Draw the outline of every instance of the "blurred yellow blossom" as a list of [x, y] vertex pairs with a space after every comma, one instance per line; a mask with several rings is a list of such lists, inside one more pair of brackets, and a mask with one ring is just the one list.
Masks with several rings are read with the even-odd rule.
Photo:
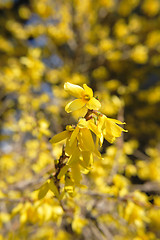
[[131, 57], [136, 63], [143, 64], [147, 62], [148, 58], [148, 48], [146, 46], [140, 45], [136, 45], [131, 52]]

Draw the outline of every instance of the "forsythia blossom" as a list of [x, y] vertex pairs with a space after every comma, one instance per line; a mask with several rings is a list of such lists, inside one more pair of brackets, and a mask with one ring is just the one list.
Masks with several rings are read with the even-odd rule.
[[99, 117], [98, 128], [99, 126], [99, 131], [103, 132], [102, 133], [101, 136], [101, 140], [103, 143], [103, 136], [108, 142], [112, 143], [114, 142], [116, 138], [121, 136], [122, 131], [127, 132], [127, 130], [125, 130], [121, 127], [116, 124], [125, 124], [118, 120], [109, 118], [104, 115], [103, 115]]
[[78, 110], [85, 106], [89, 109], [98, 110], [100, 109], [101, 105], [99, 101], [95, 98], [93, 96], [93, 92], [91, 88], [90, 88], [85, 84], [83, 84], [83, 88], [77, 85], [76, 85], [68, 82], [64, 84], [64, 89], [71, 95], [79, 99], [77, 99], [71, 102], [66, 105], [65, 109], [67, 113], [77, 110]]

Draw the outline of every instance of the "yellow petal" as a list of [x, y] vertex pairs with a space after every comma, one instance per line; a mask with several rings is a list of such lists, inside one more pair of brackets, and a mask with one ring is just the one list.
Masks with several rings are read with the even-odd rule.
[[77, 127], [76, 127], [71, 136], [69, 142], [69, 146], [73, 146], [72, 145], [76, 139], [77, 136], [79, 132], [79, 128]]
[[125, 130], [116, 124], [114, 123], [115, 122], [107, 118], [106, 121], [106, 130], [104, 131], [109, 132], [109, 134], [114, 136], [115, 137], [120, 137], [123, 130], [124, 132]]
[[101, 104], [96, 98], [92, 97], [87, 103], [86, 106], [87, 108], [93, 110], [91, 109], [95, 110], [99, 110], [101, 106]]
[[102, 147], [104, 139], [103, 134], [101, 134], [101, 138], [99, 139], [100, 147]]
[[69, 167], [72, 163], [73, 163], [79, 160], [80, 155], [80, 151], [78, 147], [77, 146], [74, 150], [73, 148], [73, 153], [68, 162]]
[[75, 141], [70, 147], [69, 143], [69, 139], [68, 138], [66, 142], [65, 153], [69, 156], [71, 156], [76, 148], [77, 146], [77, 141]]
[[65, 91], [66, 91], [71, 95], [77, 98], [81, 98], [84, 92], [84, 89], [81, 87], [77, 85], [69, 83], [70, 82], [68, 82], [64, 84], [64, 87]]
[[85, 106], [80, 109], [78, 109], [78, 110], [73, 112], [73, 114], [74, 118], [78, 120], [80, 117], [84, 117], [86, 114], [88, 110], [89, 109]]
[[93, 164], [93, 156], [91, 152], [86, 151], [82, 151], [82, 153], [83, 161], [81, 161], [81, 165], [85, 168], [89, 170], [90, 170]]
[[107, 132], [105, 132], [104, 135], [104, 137], [108, 142], [113, 143], [114, 142], [116, 138], [112, 135], [111, 135]]
[[93, 133], [94, 131], [95, 135], [99, 137], [100, 139], [101, 137], [101, 131], [99, 131], [98, 127], [96, 126], [98, 125], [96, 125], [91, 121], [89, 119], [88, 124], [89, 128]]
[[76, 110], [81, 109], [86, 103], [81, 99], [77, 99], [71, 102], [66, 105], [65, 110], [68, 114], [69, 113]]
[[75, 183], [76, 184], [80, 184], [80, 182], [82, 178], [80, 171], [80, 168], [78, 163], [74, 163], [71, 169], [71, 175]]
[[85, 118], [81, 118], [78, 123], [78, 127], [80, 128], [84, 128], [88, 127], [88, 120], [87, 122]]
[[98, 126], [98, 127], [100, 130], [104, 128], [105, 126], [105, 121], [106, 117], [107, 116], [103, 115], [99, 117]]
[[122, 122], [116, 119], [113, 119], [109, 118], [109, 119], [118, 124], [127, 124], [124, 122]]
[[88, 95], [91, 99], [93, 96], [93, 90], [85, 84], [83, 84], [83, 87], [85, 91], [85, 95]]
[[53, 138], [49, 141], [52, 143], [57, 143], [69, 137], [70, 135], [68, 131], [64, 131], [52, 137]]
[[102, 159], [102, 158], [101, 154], [95, 146], [95, 150], [94, 153], [98, 158]]
[[105, 120], [105, 129], [103, 131], [104, 138], [109, 142], [112, 143], [114, 142], [116, 138], [121, 136], [122, 131], [126, 131], [124, 129], [114, 123], [115, 122], [107, 118]]
[[80, 134], [78, 135], [79, 139], [79, 141], [81, 145], [83, 151], [89, 151], [93, 152], [95, 148], [94, 142], [92, 136], [92, 135], [89, 129], [85, 128], [83, 128], [80, 130]]

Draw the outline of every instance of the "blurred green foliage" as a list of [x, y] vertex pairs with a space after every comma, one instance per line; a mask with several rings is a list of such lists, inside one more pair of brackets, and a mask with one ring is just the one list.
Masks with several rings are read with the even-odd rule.
[[[0, 175], [0, 223], [1, 229], [0, 240], [9, 239], [44, 239], [69, 240], [75, 239], [155, 240], [160, 239], [160, 199], [159, 195], [160, 173], [160, 81], [160, 0], [154, 0], [64, 0], [0, 0], [0, 138], [1, 142]], [[50, 192], [45, 198], [38, 200], [37, 190], [54, 170], [54, 164], [61, 154], [62, 144], [52, 146], [49, 142], [49, 138], [65, 129], [66, 124], [74, 124], [77, 119], [77, 112], [69, 116], [63, 109], [71, 97], [62, 89], [65, 82], [81, 85], [85, 83], [92, 88], [102, 105], [101, 111], [109, 117], [118, 119], [127, 123], [128, 133], [112, 146], [106, 142], [101, 150], [103, 157], [103, 161], [95, 161], [93, 169], [83, 180], [89, 188], [77, 190], [73, 198], [66, 197], [61, 204]]]

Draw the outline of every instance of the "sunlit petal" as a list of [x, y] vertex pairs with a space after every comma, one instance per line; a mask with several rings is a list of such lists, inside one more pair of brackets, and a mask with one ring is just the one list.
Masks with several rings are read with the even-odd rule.
[[75, 150], [74, 148], [73, 151], [74, 149], [73, 153], [68, 162], [68, 165], [71, 165], [75, 162], [79, 160], [80, 155], [80, 151], [78, 147], [76, 146]]
[[93, 122], [89, 120], [88, 123], [89, 128], [92, 132], [96, 133], [94, 134], [100, 138], [101, 136], [101, 131], [99, 131], [98, 126], [93, 123]]
[[74, 118], [78, 120], [80, 117], [84, 117], [86, 114], [88, 110], [89, 109], [85, 106], [83, 107], [82, 108], [75, 111], [74, 112], [73, 114]]
[[110, 133], [109, 134], [114, 136], [115, 137], [120, 137], [123, 130], [124, 132], [125, 130], [116, 124], [115, 125], [114, 121], [107, 119], [106, 120], [106, 125], [108, 126], [105, 128], [109, 130], [106, 130]]
[[118, 124], [127, 124], [124, 122], [122, 122], [116, 119], [113, 119], [109, 118], [109, 119]]
[[65, 110], [68, 114], [69, 113], [76, 110], [81, 109], [85, 104], [85, 102], [81, 99], [77, 99], [73, 101], [68, 103], [65, 108]]
[[91, 152], [87, 151], [82, 151], [82, 153], [83, 161], [81, 161], [81, 165], [85, 168], [89, 170], [90, 170], [93, 164], [93, 156]]
[[85, 118], [81, 118], [78, 123], [78, 127], [81, 128], [89, 127], [88, 126], [88, 120], [87, 122]]
[[92, 136], [92, 135], [89, 129], [85, 128], [82, 128], [80, 131], [81, 134], [78, 135], [81, 140], [80, 143], [81, 141], [82, 150], [85, 151], [89, 151], [93, 152], [95, 148], [94, 142]]
[[77, 85], [69, 83], [70, 82], [68, 82], [64, 84], [64, 87], [65, 91], [66, 91], [71, 95], [77, 98], [81, 98], [84, 92], [84, 89], [81, 87]]
[[77, 146], [77, 142], [76, 141], [74, 142], [73, 143], [70, 147], [69, 142], [70, 144], [69, 137], [66, 142], [65, 153], [69, 156], [71, 156], [76, 148]]
[[83, 87], [85, 91], [85, 94], [89, 96], [91, 99], [93, 96], [93, 90], [85, 84], [83, 84]]
[[82, 178], [80, 170], [80, 168], [79, 164], [75, 163], [72, 167], [71, 169], [71, 173], [72, 179], [73, 179], [75, 183], [79, 185]]
[[95, 110], [99, 110], [101, 106], [101, 104], [97, 99], [93, 97], [94, 98], [92, 98], [87, 102], [86, 106], [87, 108], [93, 110], [91, 109]]
[[70, 138], [69, 145], [69, 146], [73, 146], [72, 145], [76, 139], [77, 136], [79, 132], [79, 128], [77, 127], [76, 127], [72, 134]]
[[113, 143], [115, 141], [116, 137], [115, 138], [112, 134], [111, 136], [107, 131], [104, 133], [104, 137], [108, 142]]
[[68, 131], [64, 131], [52, 137], [53, 138], [49, 141], [52, 143], [57, 143], [69, 137], [70, 135]]

